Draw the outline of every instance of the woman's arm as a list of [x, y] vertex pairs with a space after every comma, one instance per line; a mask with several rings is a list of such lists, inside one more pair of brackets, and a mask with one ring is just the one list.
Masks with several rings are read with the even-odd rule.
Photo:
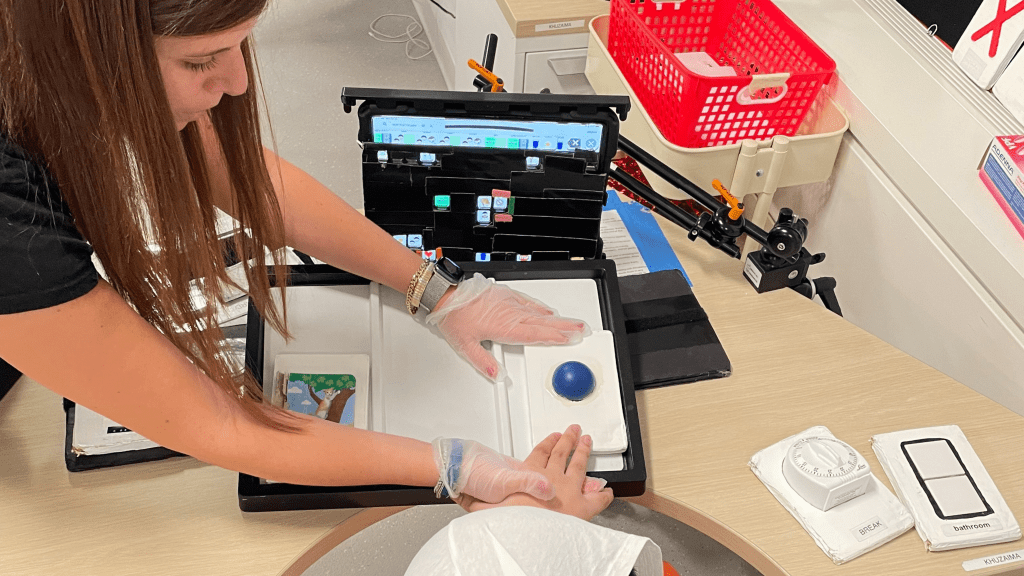
[[252, 421], [160, 333], [135, 313], [107, 283], [102, 282], [86, 295], [59, 306], [24, 313], [0, 315], [0, 356], [51, 390], [100, 413], [166, 447], [222, 467], [273, 480], [308, 485], [359, 485], [392, 483], [419, 486], [432, 486], [438, 478], [430, 444], [411, 439], [359, 430], [310, 417], [300, 418], [302, 433], [277, 432]]
[[[423, 261], [415, 253], [398, 243], [392, 237], [307, 173], [265, 148], [266, 163], [283, 213], [287, 245], [339, 268], [385, 285], [404, 293], [411, 279]], [[216, 205], [229, 214], [235, 215], [231, 200], [227, 169], [211, 123], [207, 120], [200, 123], [200, 130], [206, 147], [208, 168]]]
[[268, 168], [282, 207], [288, 245], [330, 264], [368, 279], [379, 282], [401, 292], [405, 292], [412, 277], [423, 261], [419, 256], [401, 244], [311, 176], [269, 150], [265, 150]]

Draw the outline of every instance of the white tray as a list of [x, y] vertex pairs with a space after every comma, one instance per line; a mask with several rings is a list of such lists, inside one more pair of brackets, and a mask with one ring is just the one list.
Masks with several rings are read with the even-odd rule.
[[[296, 286], [288, 289], [288, 318], [294, 339], [287, 342], [267, 326], [265, 330], [264, 390], [272, 393], [274, 358], [280, 354], [368, 354], [370, 359], [370, 386], [367, 394], [358, 394], [357, 412], [366, 413], [366, 429], [429, 441], [437, 437], [456, 437], [476, 440], [498, 451], [523, 460], [544, 434], [533, 428], [523, 346], [495, 346], [491, 353], [505, 363], [511, 377], [500, 386], [489, 381], [456, 355], [443, 338], [424, 325], [422, 316], [414, 319], [405, 310], [404, 295], [376, 284], [357, 286]], [[565, 316], [582, 319], [599, 332], [602, 324], [597, 285], [594, 280], [578, 279], [570, 280], [530, 280], [503, 282], [544, 302]], [[598, 445], [598, 431], [625, 427], [616, 371], [614, 382], [606, 380], [602, 387], [614, 392], [616, 423], [609, 424], [609, 407], [598, 413], [584, 400], [571, 420], [562, 424], [548, 418], [541, 429], [561, 428], [577, 422], [595, 438], [595, 451], [588, 468], [593, 471], [615, 471], [625, 469], [622, 453], [627, 446], [617, 438], [610, 448], [603, 438]]]

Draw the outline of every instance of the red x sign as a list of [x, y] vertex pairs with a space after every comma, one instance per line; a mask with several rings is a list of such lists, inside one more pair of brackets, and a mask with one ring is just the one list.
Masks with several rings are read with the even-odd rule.
[[1024, 10], [1024, 0], [1019, 1], [1011, 10], [1006, 11], [1006, 0], [999, 0], [996, 16], [993, 21], [980, 28], [972, 34], [971, 40], [975, 42], [990, 32], [992, 33], [989, 50], [989, 57], [992, 58], [996, 56], [1002, 27], [1005, 22], [1020, 12]]

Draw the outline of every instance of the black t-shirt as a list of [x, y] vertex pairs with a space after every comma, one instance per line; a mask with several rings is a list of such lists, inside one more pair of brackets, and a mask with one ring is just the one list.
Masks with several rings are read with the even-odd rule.
[[93, 250], [76, 228], [73, 218], [54, 180], [43, 167], [32, 161], [26, 151], [0, 134], [0, 315], [46, 308], [70, 301], [88, 292], [98, 284], [98, 274], [91, 260]]

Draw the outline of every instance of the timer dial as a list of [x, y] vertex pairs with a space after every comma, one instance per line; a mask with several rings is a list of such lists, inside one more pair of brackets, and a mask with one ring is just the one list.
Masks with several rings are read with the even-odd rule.
[[827, 438], [809, 438], [797, 442], [790, 450], [790, 457], [797, 468], [805, 473], [823, 477], [837, 477], [846, 475], [854, 471], [861, 459], [856, 451], [841, 441]]
[[783, 463], [783, 474], [789, 484], [800, 496], [819, 509], [826, 510], [857, 497], [866, 492], [870, 478], [869, 465], [857, 451], [847, 444], [834, 438], [821, 436], [799, 439], [791, 446]]

